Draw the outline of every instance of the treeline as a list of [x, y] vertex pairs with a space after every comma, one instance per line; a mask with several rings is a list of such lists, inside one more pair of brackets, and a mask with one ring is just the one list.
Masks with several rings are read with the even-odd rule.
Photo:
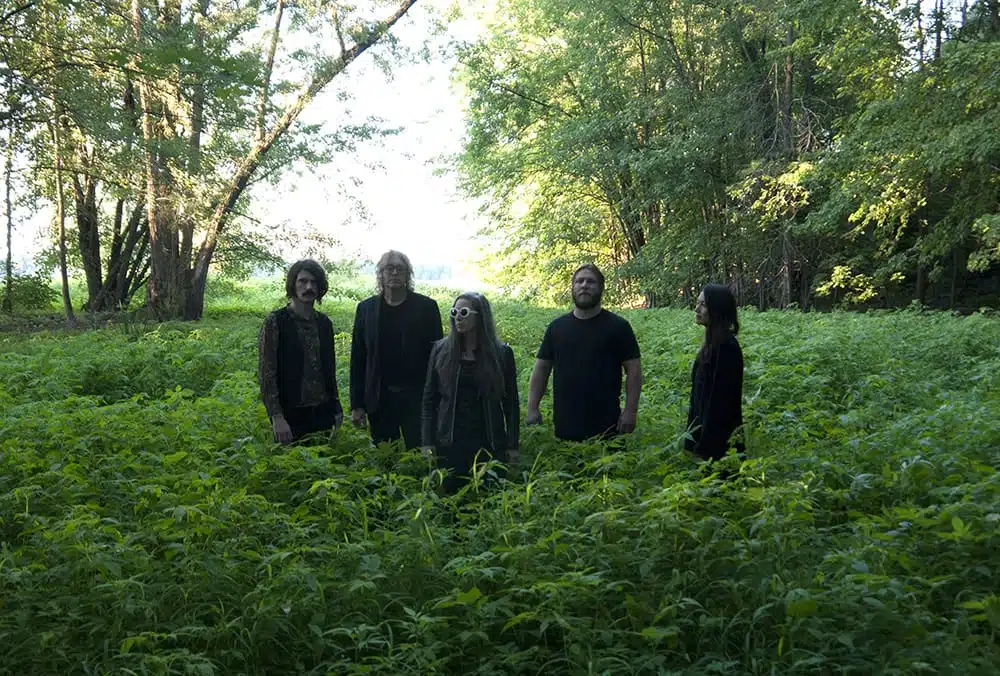
[[731, 283], [741, 304], [772, 307], [929, 305], [970, 309], [997, 302], [1000, 278], [1000, 1], [780, 0], [754, 2], [682, 0], [501, 0], [484, 39], [462, 47], [458, 77], [468, 92], [467, 141], [459, 162], [466, 191], [486, 201], [498, 277], [510, 292], [527, 298], [563, 288], [567, 269], [590, 259], [618, 271], [620, 297], [657, 305], [688, 301], [706, 281]]

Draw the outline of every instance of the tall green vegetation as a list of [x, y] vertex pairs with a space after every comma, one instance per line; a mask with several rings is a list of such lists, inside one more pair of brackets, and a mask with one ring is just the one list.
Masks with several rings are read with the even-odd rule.
[[1000, 7], [993, 1], [923, 3], [913, 0], [879, 2], [795, 0], [764, 2], [500, 0], [484, 39], [461, 47], [458, 77], [468, 91], [468, 138], [459, 162], [467, 192], [483, 199], [491, 221], [486, 233], [502, 242], [495, 260], [510, 291], [545, 297], [552, 278], [583, 260], [596, 260], [618, 268], [621, 291], [657, 305], [686, 300], [707, 280], [732, 283], [741, 301], [765, 308], [816, 303], [972, 305], [996, 299], [1000, 258]]
[[[1000, 322], [981, 314], [959, 319], [944, 313], [743, 313], [749, 459], [735, 481], [707, 478], [681, 448], [690, 363], [700, 338], [691, 313], [668, 309], [626, 312], [642, 345], [646, 379], [637, 430], [619, 454], [597, 445], [557, 443], [549, 428], [525, 428], [521, 462], [510, 484], [492, 489], [474, 485], [458, 500], [437, 497], [438, 482], [418, 455], [371, 447], [364, 434], [349, 427], [311, 447], [274, 447], [255, 383], [256, 336], [265, 311], [282, 302], [281, 285], [259, 289], [259, 306], [219, 309], [202, 324], [136, 324], [82, 334], [0, 335], [0, 671], [5, 673], [308, 674], [804, 674], [989, 674], [1000, 664], [1000, 569], [994, 564], [1000, 545]], [[515, 349], [523, 387], [544, 327], [557, 311], [498, 301], [499, 332]], [[339, 355], [347, 354], [354, 303], [338, 281], [324, 308], [333, 318]], [[341, 359], [338, 376], [346, 389], [347, 363]]]

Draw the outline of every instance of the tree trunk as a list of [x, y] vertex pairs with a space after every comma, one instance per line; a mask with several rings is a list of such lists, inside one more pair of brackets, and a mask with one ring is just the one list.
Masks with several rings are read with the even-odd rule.
[[808, 276], [809, 270], [807, 263], [803, 262], [800, 265], [800, 304], [802, 312], [807, 312], [810, 306], [811, 292], [811, 284]]
[[127, 306], [131, 298], [133, 280], [140, 270], [148, 266], [147, 252], [149, 232], [143, 217], [145, 210], [145, 202], [139, 201], [134, 207], [127, 223], [123, 227], [122, 222], [124, 206], [123, 199], [116, 204], [115, 231], [108, 263], [108, 271], [106, 280], [92, 308], [93, 311], [117, 311]]
[[781, 289], [780, 308], [787, 308], [791, 302], [791, 277], [793, 250], [791, 242], [790, 230], [787, 225], [782, 234], [782, 253], [781, 276]]
[[[74, 199], [79, 249], [84, 269], [88, 292], [87, 309], [94, 310], [93, 306], [103, 287], [99, 226], [99, 216], [96, 197], [96, 182], [91, 175], [83, 176], [82, 184], [80, 174], [73, 174]], [[81, 157], [84, 169], [89, 169], [90, 163], [86, 157]]]
[[921, 2], [917, 1], [915, 6], [917, 30], [917, 39], [919, 60], [918, 62], [921, 68], [923, 66], [925, 59], [925, 38], [922, 23], [922, 15]]
[[791, 48], [795, 40], [795, 29], [789, 26], [786, 36], [786, 49], [784, 69], [784, 88], [781, 106], [781, 126], [784, 145], [783, 149], [786, 159], [791, 160], [795, 154], [795, 140], [792, 119], [793, 77], [793, 65]]
[[269, 48], [268, 57], [265, 68], [258, 107], [256, 138], [257, 142], [263, 142], [266, 130], [266, 115], [269, 102], [269, 90], [275, 56], [280, 36], [280, 30], [284, 8], [284, 0], [278, 0], [275, 10], [274, 23]]
[[5, 199], [6, 233], [5, 287], [5, 291], [1, 310], [9, 314], [13, 312], [13, 301], [12, 297], [13, 289], [12, 237], [13, 228], [12, 183], [13, 178], [12, 174], [14, 139], [14, 125], [10, 124], [8, 128], [8, 139], [5, 156]]
[[68, 279], [66, 238], [65, 233], [65, 210], [64, 191], [62, 173], [62, 161], [60, 123], [58, 111], [55, 116], [55, 121], [50, 124], [50, 130], [52, 139], [55, 162], [55, 180], [57, 196], [57, 213], [59, 258], [63, 304], [69, 326], [75, 328], [76, 320], [71, 301]]
[[941, 60], [941, 55], [944, 27], [944, 11], [943, 0], [937, 0], [935, 7], [935, 50], [934, 55], [935, 61]]
[[925, 219], [920, 219], [920, 223], [918, 232], [917, 247], [918, 257], [917, 266], [916, 289], [916, 299], [922, 307], [926, 303], [927, 289], [927, 273], [926, 266], [919, 251], [919, 247], [922, 243], [927, 231], [927, 225]]
[[[138, 79], [140, 117], [144, 147], [145, 192], [151, 261], [151, 272], [147, 286], [147, 305], [158, 319], [178, 318], [183, 315], [184, 295], [183, 273], [186, 269], [186, 262], [179, 260], [177, 223], [170, 205], [173, 198], [165, 154], [162, 129], [153, 125], [153, 110], [162, 108], [148, 77], [143, 73]], [[140, 52], [143, 46], [143, 20], [139, 0], [132, 0], [132, 22], [133, 36]], [[136, 71], [141, 72], [137, 63]]]

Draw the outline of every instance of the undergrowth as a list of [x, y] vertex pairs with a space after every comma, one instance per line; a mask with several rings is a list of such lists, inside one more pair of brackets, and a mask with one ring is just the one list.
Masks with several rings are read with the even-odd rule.
[[[417, 455], [370, 445], [362, 432], [348, 428], [311, 446], [273, 446], [255, 382], [257, 332], [264, 313], [260, 302], [252, 307], [220, 306], [202, 324], [126, 324], [80, 334], [45, 332], [0, 335], [0, 674], [433, 674], [793, 674], [990, 674], [1000, 665], [1000, 568], [995, 564], [1000, 545], [1000, 322], [978, 315], [962, 318], [933, 313], [844, 314], [743, 313], [748, 458], [731, 481], [721, 481], [681, 451], [690, 362], [699, 338], [691, 312], [625, 311], [639, 338], [646, 377], [637, 430], [620, 453], [598, 444], [559, 444], [548, 427], [524, 429], [521, 461], [501, 488], [486, 484], [492, 465], [458, 498], [439, 497], [440, 476]], [[498, 301], [499, 332], [515, 348], [523, 401], [534, 353], [553, 311]], [[353, 300], [332, 298], [323, 306], [333, 319], [344, 404]]]

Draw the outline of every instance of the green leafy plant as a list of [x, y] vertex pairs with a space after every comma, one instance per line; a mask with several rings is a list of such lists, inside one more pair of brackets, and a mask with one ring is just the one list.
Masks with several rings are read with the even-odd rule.
[[[222, 310], [203, 323], [117, 326], [91, 332], [0, 336], [0, 650], [3, 673], [615, 674], [988, 673], [999, 660], [997, 621], [1000, 433], [1000, 321], [979, 314], [961, 318], [931, 311], [866, 314], [743, 312], [748, 460], [721, 462], [736, 475], [726, 482], [682, 451], [690, 362], [700, 337], [690, 312], [664, 310], [624, 311], [641, 343], [646, 380], [637, 429], [619, 452], [599, 443], [560, 444], [547, 426], [523, 429], [521, 460], [499, 484], [497, 463], [485, 462], [459, 496], [440, 496], [441, 473], [418, 455], [387, 445], [372, 447], [364, 433], [347, 426], [331, 438], [291, 447], [273, 446], [255, 381], [257, 331], [269, 304]], [[561, 310], [497, 301], [499, 331], [515, 350], [523, 393], [545, 324]], [[333, 299], [323, 304], [337, 329], [338, 379], [346, 388], [352, 302]]]

